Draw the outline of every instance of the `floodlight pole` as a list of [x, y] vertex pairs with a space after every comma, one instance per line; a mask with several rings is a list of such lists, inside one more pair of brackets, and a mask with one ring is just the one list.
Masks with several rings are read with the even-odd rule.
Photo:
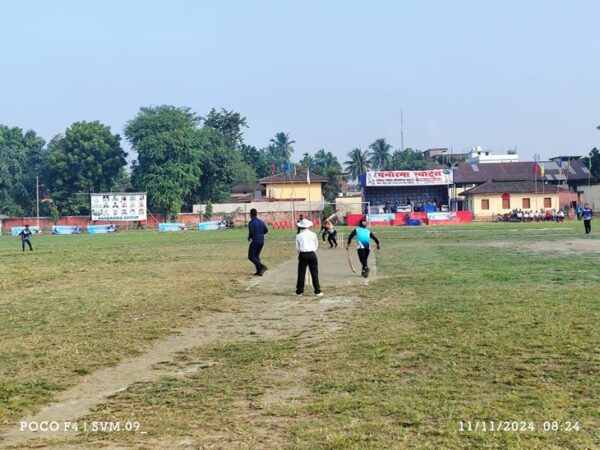
[[39, 230], [40, 223], [39, 204], [39, 176], [36, 176], [36, 206], [37, 226]]

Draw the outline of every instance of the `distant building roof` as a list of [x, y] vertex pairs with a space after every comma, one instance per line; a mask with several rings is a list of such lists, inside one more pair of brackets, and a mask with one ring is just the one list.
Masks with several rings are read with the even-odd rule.
[[[287, 175], [283, 173], [280, 173], [273, 176], [262, 178], [259, 181], [260, 184], [271, 184], [298, 183], [306, 183], [307, 179], [307, 175], [305, 171], [299, 171], [294, 175]], [[317, 175], [310, 173], [310, 179], [311, 183], [327, 183], [328, 179], [325, 177]]]
[[542, 192], [555, 193], [564, 190], [558, 186], [540, 182], [536, 183], [534, 181], [524, 180], [514, 180], [512, 181], [490, 181], [465, 191], [459, 194], [461, 196], [465, 196], [477, 194], [492, 194], [515, 193], [536, 193], [541, 194]]
[[[525, 162], [497, 163], [476, 164], [466, 163], [460, 165], [455, 169], [454, 176], [455, 183], [460, 184], [478, 184], [493, 180], [524, 180], [535, 181], [534, 164], [540, 165], [544, 165], [545, 173], [544, 180], [553, 182], [569, 180], [581, 181], [588, 180], [590, 173], [582, 160], [571, 160], [570, 164], [563, 160], [562, 174], [560, 168], [555, 161]], [[541, 182], [541, 171], [538, 171], [537, 178]]]
[[255, 188], [246, 183], [235, 184], [231, 189], [231, 193], [241, 194], [254, 192]]

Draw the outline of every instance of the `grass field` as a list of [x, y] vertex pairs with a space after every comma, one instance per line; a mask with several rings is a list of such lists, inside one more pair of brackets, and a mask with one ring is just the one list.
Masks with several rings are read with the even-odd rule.
[[[36, 442], [31, 445], [55, 447], [201, 448], [463, 448], [600, 449], [600, 239], [584, 237], [581, 223], [573, 224], [476, 224], [458, 227], [413, 227], [374, 229], [383, 246], [377, 255], [379, 277], [368, 285], [336, 287], [335, 296], [358, 298], [351, 309], [339, 308], [327, 313], [344, 325], [321, 335], [316, 324], [299, 333], [280, 332], [272, 338], [211, 340], [183, 351], [162, 365], [172, 370], [152, 381], [139, 381], [98, 404], [82, 421], [139, 422], [142, 432], [80, 432]], [[14, 427], [20, 418], [34, 413], [89, 374], [147, 352], [153, 343], [222, 312], [241, 329], [252, 314], [240, 313], [255, 301], [256, 291], [244, 289], [252, 271], [247, 256], [244, 230], [204, 233], [163, 234], [146, 232], [101, 236], [39, 236], [32, 240], [36, 251], [22, 255], [16, 238], [0, 237], [0, 417], [4, 432]], [[294, 256], [292, 231], [272, 231], [262, 256], [271, 269]], [[524, 421], [525, 431], [468, 431], [468, 427], [497, 425], [504, 421]], [[284, 302], [294, 286], [281, 286], [281, 293], [262, 301]], [[293, 302], [317, 302], [309, 296]]]

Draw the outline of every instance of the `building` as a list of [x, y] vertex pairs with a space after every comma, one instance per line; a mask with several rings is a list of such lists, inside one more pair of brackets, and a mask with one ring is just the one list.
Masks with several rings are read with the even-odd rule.
[[[474, 163], [467, 163], [454, 168], [454, 185], [450, 197], [456, 204], [458, 210], [467, 210], [464, 196], [460, 196], [460, 193], [477, 186], [493, 180], [498, 181], [508, 181], [521, 180], [543, 182], [553, 185], [562, 186], [574, 193], [580, 192], [581, 187], [589, 183], [590, 172], [582, 159], [564, 160], [560, 163], [552, 159], [548, 161], [531, 162], [493, 163], [478, 164]], [[542, 177], [542, 166], [544, 173]]]
[[459, 194], [467, 199], [468, 210], [472, 212], [476, 219], [490, 218], [495, 215], [509, 213], [516, 209], [531, 211], [548, 210], [558, 210], [567, 199], [562, 197], [569, 196], [568, 190], [559, 186], [526, 180], [517, 181], [489, 181]]
[[266, 199], [273, 200], [288, 200], [312, 202], [324, 202], [323, 191], [323, 185], [328, 181], [326, 177], [310, 174], [310, 176], [305, 172], [299, 171], [295, 174], [289, 175], [282, 173], [260, 179], [258, 183], [264, 187]]
[[363, 198], [373, 209], [378, 210], [382, 207], [388, 212], [399, 212], [403, 211], [428, 212], [428, 208], [433, 210], [442, 209], [442, 205], [448, 205], [449, 187], [452, 183], [452, 171], [446, 168], [442, 169], [415, 171], [369, 171], [360, 178], [363, 185]]
[[442, 162], [446, 164], [454, 164], [461, 163], [467, 160], [468, 153], [454, 153], [451, 149], [450, 151], [446, 148], [433, 148], [427, 150], [423, 152], [424, 158], [431, 161]]
[[471, 164], [501, 163], [513, 163], [519, 161], [519, 157], [517, 153], [511, 154], [493, 154], [493, 152], [487, 150], [483, 150], [481, 146], [476, 146], [468, 153], [467, 158], [467, 162]]

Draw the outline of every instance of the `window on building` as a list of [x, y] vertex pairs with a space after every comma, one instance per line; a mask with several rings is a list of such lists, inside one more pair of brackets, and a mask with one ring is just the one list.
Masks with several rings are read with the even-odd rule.
[[522, 208], [526, 209], [530, 209], [530, 198], [523, 198], [522, 204]]
[[551, 198], [547, 197], [545, 197], [544, 200], [544, 208], [550, 208], [552, 207], [552, 203]]
[[506, 193], [505, 192], [502, 196], [502, 208], [505, 209], [510, 209], [510, 194]]
[[481, 209], [484, 210], [489, 210], [489, 199], [482, 199], [481, 202]]

